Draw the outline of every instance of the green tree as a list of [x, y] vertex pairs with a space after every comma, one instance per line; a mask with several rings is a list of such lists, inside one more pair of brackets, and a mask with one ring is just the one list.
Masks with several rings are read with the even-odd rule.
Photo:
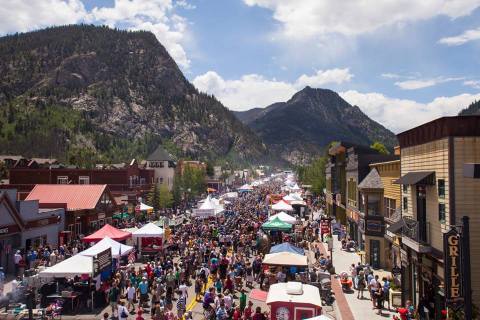
[[96, 162], [98, 158], [96, 152], [93, 148], [89, 147], [71, 147], [68, 152], [68, 159], [69, 163], [77, 166], [81, 168], [91, 169], [95, 167]]
[[157, 211], [160, 206], [160, 189], [158, 185], [159, 184], [154, 184], [147, 195], [147, 204], [151, 206]]
[[370, 147], [370, 148], [375, 150], [379, 152], [381, 154], [386, 154], [384, 155], [390, 154], [389, 150], [385, 147], [385, 145], [378, 141], [375, 141]]
[[210, 163], [212, 162], [207, 162], [206, 171], [207, 176], [212, 177], [214, 176], [214, 169], [212, 164]]
[[163, 209], [167, 208], [171, 208], [174, 202], [173, 194], [172, 193], [165, 184], [161, 184], [159, 188], [158, 201], [159, 208]]

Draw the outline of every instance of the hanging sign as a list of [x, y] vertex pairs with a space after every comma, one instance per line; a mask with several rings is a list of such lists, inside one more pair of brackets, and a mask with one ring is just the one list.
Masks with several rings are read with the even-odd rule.
[[454, 310], [458, 310], [463, 307], [462, 275], [461, 274], [461, 239], [460, 235], [456, 229], [452, 228], [451, 230], [444, 234], [444, 242], [445, 282], [446, 292], [445, 292], [447, 304]]
[[99, 253], [93, 257], [93, 266], [94, 276], [96, 276], [102, 272], [102, 271], [108, 267], [111, 267], [112, 263], [112, 259], [111, 248], [109, 248]]

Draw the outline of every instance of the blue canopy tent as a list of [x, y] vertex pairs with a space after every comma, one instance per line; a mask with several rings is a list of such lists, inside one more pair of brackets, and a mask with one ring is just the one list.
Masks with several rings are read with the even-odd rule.
[[304, 255], [304, 250], [289, 243], [282, 243], [277, 245], [276, 245], [271, 248], [269, 253], [273, 253], [288, 252], [297, 254], [302, 255]]

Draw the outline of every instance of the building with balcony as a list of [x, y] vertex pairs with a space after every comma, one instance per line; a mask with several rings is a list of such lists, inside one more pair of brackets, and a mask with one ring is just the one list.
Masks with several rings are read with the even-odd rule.
[[398, 238], [394, 232], [390, 232], [391, 237], [384, 237], [387, 233], [386, 229], [390, 227], [392, 219], [397, 219], [395, 215], [400, 216], [399, 204], [400, 192], [400, 187], [392, 182], [400, 176], [400, 160], [373, 163], [369, 165], [371, 169], [367, 176], [362, 180], [358, 186], [359, 196], [359, 229], [364, 243], [365, 257], [365, 261], [375, 268], [380, 268], [392, 270], [394, 265], [400, 265], [399, 258], [400, 251]]
[[[480, 288], [480, 270], [474, 267], [480, 265], [480, 214], [477, 210], [480, 206], [480, 181], [474, 170], [480, 167], [480, 116], [457, 116], [440, 118], [397, 135], [401, 151], [401, 177], [396, 181], [401, 187], [402, 231], [402, 264], [406, 272], [402, 279], [406, 299], [410, 299], [416, 304], [423, 295], [436, 311], [444, 308], [444, 267], [443, 236], [452, 226], [460, 224], [462, 215], [470, 216], [470, 256], [472, 268], [472, 288]], [[473, 290], [472, 298], [476, 305], [480, 305], [480, 290]]]
[[[347, 227], [347, 231], [349, 235], [359, 246], [362, 251], [365, 247], [365, 216], [365, 211], [361, 211], [367, 207], [362, 203], [363, 199], [360, 194], [358, 187], [360, 183], [369, 173], [370, 169], [369, 164], [375, 162], [388, 161], [398, 158], [398, 156], [381, 154], [367, 146], [353, 146], [347, 149], [346, 166], [346, 205]], [[379, 204], [373, 193], [370, 197], [371, 202], [367, 209], [371, 211], [370, 217], [381, 216], [379, 211], [382, 207], [378, 206], [374, 207], [374, 204]], [[373, 218], [371, 218], [371, 223], [373, 223]], [[383, 221], [381, 221], [383, 226]]]

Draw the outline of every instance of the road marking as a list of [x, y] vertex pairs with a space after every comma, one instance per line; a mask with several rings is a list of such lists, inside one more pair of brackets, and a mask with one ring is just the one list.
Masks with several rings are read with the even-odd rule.
[[[193, 310], [193, 309], [199, 301], [196, 300], [196, 297], [195, 297], [186, 308], [186, 312]], [[209, 279], [207, 282], [207, 289], [211, 287], [213, 284], [212, 278], [210, 276]], [[204, 293], [204, 291], [201, 292]]]

